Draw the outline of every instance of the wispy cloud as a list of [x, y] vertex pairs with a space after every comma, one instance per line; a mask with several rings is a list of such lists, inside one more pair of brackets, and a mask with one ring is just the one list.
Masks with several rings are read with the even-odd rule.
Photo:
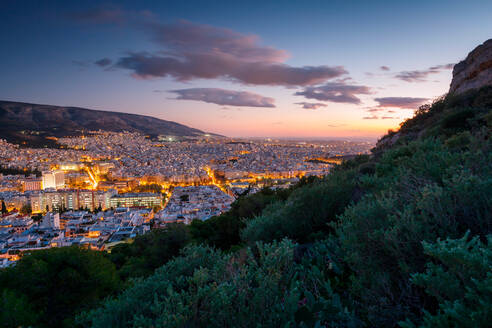
[[254, 93], [229, 90], [214, 88], [192, 88], [188, 89], [172, 90], [168, 92], [177, 94], [177, 98], [173, 99], [184, 100], [190, 100], [201, 101], [220, 105], [231, 106], [263, 107], [267, 107], [271, 108], [275, 107], [274, 99], [269, 97], [265, 97]]
[[305, 109], [317, 109], [323, 107], [327, 107], [327, 105], [323, 103], [314, 103], [304, 102], [300, 102], [298, 103], [294, 103], [300, 105]]
[[425, 103], [429, 99], [425, 98], [405, 97], [382, 97], [373, 99], [378, 103], [377, 108], [390, 108], [411, 109], [415, 109]]
[[112, 61], [111, 59], [107, 58], [103, 58], [94, 62], [95, 64], [101, 67], [106, 67], [110, 65], [111, 65]]
[[76, 12], [68, 14], [68, 18], [82, 23], [99, 24], [120, 24], [126, 21], [126, 12], [120, 8], [116, 6], [111, 5], [101, 6], [103, 7], [92, 8], [84, 11]]
[[133, 24], [142, 24], [151, 21], [155, 21], [156, 17], [151, 11], [145, 10], [135, 11], [122, 9], [121, 7], [113, 4], [107, 4], [81, 11], [68, 13], [66, 16], [69, 20], [80, 23], [87, 24], [93, 24], [97, 25], [104, 24], [110, 24], [121, 25], [130, 23]]
[[402, 71], [395, 75], [396, 78], [407, 82], [427, 82], [428, 75], [439, 73], [444, 70], [448, 70], [453, 68], [455, 64], [446, 64], [442, 65], [438, 65], [427, 68], [429, 69], [424, 70]]
[[387, 66], [380, 66], [380, 70], [385, 71], [390, 71], [390, 68]]
[[361, 102], [358, 96], [365, 94], [370, 94], [371, 90], [369, 87], [360, 85], [353, 85], [347, 84], [343, 82], [329, 82], [325, 84], [320, 86], [307, 87], [302, 91], [296, 92], [295, 95], [303, 96], [309, 99], [314, 99], [322, 101], [326, 101], [340, 103], [360, 104]]

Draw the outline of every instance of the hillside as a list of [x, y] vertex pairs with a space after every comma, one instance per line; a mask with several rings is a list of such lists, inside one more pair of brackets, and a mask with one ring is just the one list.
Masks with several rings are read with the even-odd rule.
[[0, 137], [11, 142], [20, 143], [24, 141], [32, 145], [50, 145], [51, 140], [45, 140], [46, 135], [59, 137], [76, 135], [86, 131], [102, 130], [119, 132], [123, 131], [138, 132], [147, 135], [199, 136], [206, 133], [174, 122], [141, 115], [72, 107], [65, 107], [4, 101], [0, 101]]
[[[4, 289], [0, 305], [0, 319], [11, 326], [68, 327], [78, 325], [85, 327], [416, 327], [489, 327], [492, 313], [492, 85], [480, 85], [479, 89], [450, 94], [416, 111], [414, 117], [402, 123], [401, 129], [382, 138], [372, 155], [359, 156], [338, 166], [326, 177], [305, 179], [290, 189], [276, 191], [265, 189], [255, 194], [242, 196], [234, 202], [230, 211], [206, 221], [195, 221], [188, 225], [177, 224], [136, 238], [132, 244], [119, 244], [106, 256], [78, 248], [41, 251], [21, 259], [15, 267], [0, 273], [0, 287]], [[49, 290], [57, 287], [59, 298], [47, 305]], [[87, 258], [87, 261], [73, 261], [74, 257]]]
[[[412, 136], [380, 149], [372, 156], [362, 156], [346, 162], [322, 179], [312, 179], [280, 194], [269, 190], [239, 199], [231, 212], [205, 222], [193, 222], [191, 226], [171, 227], [159, 238], [161, 246], [167, 250], [164, 265], [151, 274], [147, 266], [155, 261], [156, 243], [142, 240], [131, 246], [122, 246], [113, 250], [111, 255], [123, 277], [149, 275], [103, 305], [78, 317], [83, 326], [94, 327], [286, 327], [488, 327], [492, 313], [492, 127], [492, 86], [441, 99], [406, 122], [404, 126], [421, 126], [426, 133], [412, 130]], [[172, 249], [178, 239], [181, 246]], [[169, 260], [170, 253], [177, 257]]]

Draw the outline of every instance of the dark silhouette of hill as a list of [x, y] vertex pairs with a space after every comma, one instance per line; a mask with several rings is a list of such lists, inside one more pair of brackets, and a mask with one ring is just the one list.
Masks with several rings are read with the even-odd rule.
[[203, 136], [205, 132], [174, 122], [147, 116], [134, 114], [97, 110], [82, 108], [35, 104], [6, 101], [0, 101], [0, 137], [14, 143], [27, 144], [34, 146], [53, 146], [55, 142], [45, 138], [49, 136], [61, 137], [77, 135], [88, 131], [101, 130], [119, 132], [123, 131], [136, 132], [151, 136], [164, 135], [171, 135], [185, 137], [192, 137]]

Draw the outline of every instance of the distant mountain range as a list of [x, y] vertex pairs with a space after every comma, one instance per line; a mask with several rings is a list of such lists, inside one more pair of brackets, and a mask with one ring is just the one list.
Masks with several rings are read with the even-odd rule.
[[60, 137], [78, 135], [88, 131], [101, 130], [119, 132], [123, 131], [136, 132], [151, 136], [166, 135], [185, 137], [196, 137], [203, 136], [206, 132], [177, 123], [143, 115], [106, 111], [74, 107], [67, 107], [26, 103], [6, 101], [0, 101], [0, 138], [5, 139], [10, 142], [35, 146], [52, 146], [56, 142], [45, 138], [49, 136]]

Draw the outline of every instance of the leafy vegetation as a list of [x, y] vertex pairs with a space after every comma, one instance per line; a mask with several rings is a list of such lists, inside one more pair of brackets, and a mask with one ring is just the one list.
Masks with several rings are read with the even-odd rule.
[[120, 289], [120, 282], [114, 266], [102, 253], [81, 249], [77, 247], [66, 247], [37, 251], [28, 256], [24, 257], [13, 267], [0, 271], [1, 307], [0, 317], [3, 326], [8, 327], [28, 326], [33, 325], [37, 327], [68, 327], [73, 326], [73, 319], [75, 314], [81, 311], [98, 305], [102, 298]]
[[293, 326], [304, 327], [327, 323], [341, 327], [353, 326], [358, 321], [341, 304], [340, 297], [333, 292], [329, 280], [330, 275], [336, 276], [338, 269], [334, 266], [325, 266], [325, 258], [328, 254], [328, 248], [321, 242], [312, 247], [309, 253], [305, 255], [300, 263], [296, 263], [294, 256], [295, 244], [287, 240], [270, 244], [257, 243], [254, 248], [247, 248], [236, 254], [226, 254], [206, 246], [194, 246], [186, 248], [180, 256], [163, 266], [150, 278], [139, 282], [115, 299], [108, 300], [104, 307], [93, 311], [79, 318], [81, 324], [96, 327], [210, 327]]

